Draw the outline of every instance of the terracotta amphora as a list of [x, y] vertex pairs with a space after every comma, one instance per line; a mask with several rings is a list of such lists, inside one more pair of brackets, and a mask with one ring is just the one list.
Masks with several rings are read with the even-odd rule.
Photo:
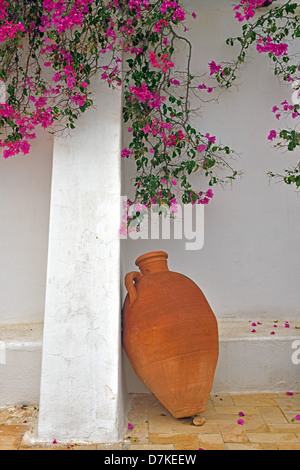
[[218, 327], [216, 318], [208, 302], [200, 289], [194, 282], [184, 275], [169, 271], [167, 263], [168, 254], [161, 251], [141, 255], [135, 262], [141, 272], [130, 272], [125, 277], [125, 285], [128, 291], [123, 308], [123, 346], [137, 375], [154, 395], [175, 418], [189, 417], [199, 414], [205, 410], [212, 387], [219, 353]]

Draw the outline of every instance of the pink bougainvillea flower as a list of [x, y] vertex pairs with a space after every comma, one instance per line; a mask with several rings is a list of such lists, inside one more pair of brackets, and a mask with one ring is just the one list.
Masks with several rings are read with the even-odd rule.
[[176, 85], [180, 85], [180, 81], [173, 78], [170, 78], [169, 81], [171, 84]]
[[239, 416], [242, 417], [246, 416], [245, 415], [243, 412], [239, 412]]
[[86, 96], [85, 95], [81, 95], [77, 94], [75, 95], [70, 97], [70, 98], [73, 102], [79, 106], [84, 106], [86, 98]]
[[278, 57], [285, 55], [287, 55], [288, 45], [289, 44], [283, 43], [276, 43], [272, 42], [271, 38], [268, 38], [265, 40], [261, 38], [257, 41], [257, 45], [256, 47], [258, 52], [261, 53], [265, 52], [269, 53], [274, 54]]
[[287, 392], [286, 395], [289, 396], [293, 396], [293, 392]]
[[53, 444], [57, 444], [57, 442], [55, 438], [53, 441]]
[[53, 77], [53, 81], [57, 82], [56, 83], [60, 81], [61, 75], [58, 71]]
[[133, 428], [133, 425], [130, 423], [128, 423], [127, 429], [130, 430], [134, 429]]
[[278, 133], [274, 130], [271, 130], [268, 137], [268, 140], [274, 140], [276, 138], [277, 134]]
[[285, 328], [290, 328], [290, 325], [287, 321], [285, 324]]
[[198, 204], [206, 205], [209, 204], [210, 200], [208, 197], [204, 197], [204, 199], [200, 199], [198, 200]]
[[162, 69], [165, 72], [167, 72], [169, 68], [171, 68], [175, 66], [174, 62], [170, 61], [168, 56], [167, 54], [163, 54], [159, 56], [157, 55], [152, 51], [148, 54], [150, 62], [153, 66], [154, 67]]
[[275, 335], [275, 332], [273, 331], [269, 334], [271, 335]]
[[176, 180], [172, 180], [171, 182], [175, 187], [177, 184]]
[[237, 424], [242, 425], [246, 424], [245, 423], [243, 419], [238, 419], [237, 422]]
[[213, 62], [209, 63], [210, 71], [210, 75], [212, 75], [220, 71], [223, 68], [219, 65], [217, 65], [215, 61], [211, 61]]
[[295, 416], [295, 419], [296, 421], [300, 421], [300, 414], [299, 414]]
[[[234, 5], [233, 11], [236, 11], [235, 17], [239, 22], [243, 22], [246, 18], [247, 21], [251, 19], [255, 14], [255, 9], [265, 4], [265, 0], [241, 0], [239, 4], [238, 5]], [[243, 15], [238, 11], [241, 7], [243, 10]], [[271, 4], [273, 0], [271, 0], [267, 3]]]
[[254, 327], [258, 325], [256, 323], [252, 323], [253, 328]]
[[216, 141], [216, 137], [214, 136], [210, 136], [210, 135], [208, 132], [205, 136], [208, 140], [210, 143], [215, 143]]
[[257, 331], [254, 329], [250, 332], [255, 333]]
[[123, 149], [121, 153], [121, 157], [124, 158], [132, 154], [132, 152], [126, 148], [124, 149]]
[[169, 25], [169, 22], [165, 20], [161, 19], [163, 20], [161, 20], [157, 23], [156, 24], [154, 28], [154, 30], [155, 32], [159, 32], [160, 30], [164, 25], [167, 26]]

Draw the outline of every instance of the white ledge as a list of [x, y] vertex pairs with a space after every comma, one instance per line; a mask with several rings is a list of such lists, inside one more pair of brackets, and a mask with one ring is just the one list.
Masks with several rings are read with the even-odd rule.
[[[293, 364], [291, 357], [294, 350], [292, 346], [293, 342], [300, 339], [300, 330], [294, 327], [299, 326], [296, 321], [289, 322], [291, 328], [285, 328], [285, 321], [274, 322], [269, 320], [261, 320], [262, 325], [258, 325], [257, 321], [233, 321], [228, 319], [219, 321], [220, 355], [214, 384], [213, 393], [239, 393], [296, 391], [300, 389], [300, 365]], [[16, 324], [0, 325], [0, 340], [5, 343], [7, 366], [0, 364], [0, 406], [25, 402], [35, 404], [39, 402], [39, 394], [43, 340], [43, 323], [37, 324]], [[129, 392], [149, 392], [135, 375], [125, 356], [127, 364], [126, 376], [127, 388]], [[254, 328], [251, 323], [257, 324]], [[257, 332], [252, 333], [253, 328]], [[274, 335], [269, 334], [274, 331]]]
[[[240, 321], [222, 320], [218, 322], [219, 326], [219, 337], [220, 341], [260, 340], [268, 340], [273, 341], [282, 340], [286, 341], [300, 339], [300, 319], [298, 323], [294, 321], [287, 322], [291, 327], [287, 328], [285, 327], [286, 321], [281, 320], [276, 322], [268, 320], [261, 320], [258, 325], [259, 320]], [[252, 326], [252, 322], [256, 324], [256, 326]], [[251, 331], [255, 329], [255, 333]], [[270, 334], [274, 331], [274, 335]]]
[[[243, 320], [239, 321], [227, 319], [218, 321], [219, 329], [219, 341], [261, 340], [268, 340], [272, 341], [283, 340], [287, 341], [300, 339], [300, 322], [293, 321], [289, 322], [290, 328], [285, 327], [285, 321], [279, 321], [276, 323], [269, 320], [262, 320], [260, 325], [255, 321], [250, 320], [249, 322]], [[33, 324], [10, 324], [0, 325], [0, 341], [5, 342], [7, 349], [28, 349], [32, 347], [37, 348], [41, 348], [43, 344], [43, 323], [37, 323]], [[256, 323], [257, 326], [252, 326], [252, 323]], [[255, 332], [251, 332], [254, 328]], [[275, 333], [273, 336], [271, 332]]]
[[41, 349], [43, 344], [43, 323], [38, 323], [34, 324], [10, 324], [0, 325], [0, 341], [4, 341], [6, 350], [28, 350], [28, 351], [32, 350]]

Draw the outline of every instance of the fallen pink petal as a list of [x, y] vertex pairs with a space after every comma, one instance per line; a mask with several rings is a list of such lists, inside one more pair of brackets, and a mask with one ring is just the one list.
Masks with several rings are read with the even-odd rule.
[[246, 424], [245, 423], [243, 419], [239, 419], [237, 422], [237, 424], [242, 425]]

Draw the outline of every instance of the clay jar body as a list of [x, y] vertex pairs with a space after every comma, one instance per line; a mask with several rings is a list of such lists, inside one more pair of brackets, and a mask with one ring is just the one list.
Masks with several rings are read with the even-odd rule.
[[136, 261], [136, 265], [140, 268], [140, 272], [132, 272], [126, 275], [125, 284], [128, 291], [123, 307], [123, 340], [124, 348], [137, 375], [156, 397], [175, 418], [189, 417], [200, 413], [205, 410], [212, 387], [219, 354], [218, 327], [216, 318], [200, 288], [191, 280], [185, 276], [169, 270], [167, 264], [168, 255], [163, 252], [153, 252], [140, 256]]

